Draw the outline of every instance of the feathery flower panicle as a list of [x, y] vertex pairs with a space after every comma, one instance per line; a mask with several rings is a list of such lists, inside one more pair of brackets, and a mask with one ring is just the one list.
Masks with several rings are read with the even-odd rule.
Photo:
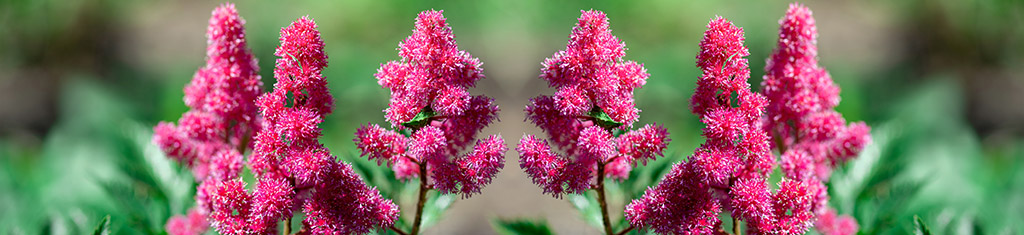
[[615, 121], [629, 126], [638, 119], [639, 110], [634, 105], [633, 90], [644, 85], [649, 75], [643, 65], [632, 61], [624, 61], [625, 51], [625, 44], [612, 34], [607, 17], [603, 12], [591, 10], [582, 12], [576, 27], [573, 28], [572, 34], [565, 50], [559, 51], [542, 63], [543, 68], [540, 77], [549, 82], [550, 86], [558, 90], [554, 95], [555, 107], [564, 116], [584, 115], [594, 107], [599, 107]]
[[[766, 63], [765, 74], [762, 84], [762, 91], [769, 100], [764, 127], [772, 137], [778, 140], [775, 144], [782, 154], [781, 159], [784, 173], [790, 178], [824, 186], [821, 182], [827, 182], [834, 167], [856, 156], [870, 140], [870, 128], [862, 122], [848, 124], [841, 114], [832, 109], [840, 102], [839, 89], [826, 70], [818, 64], [817, 41], [817, 31], [811, 10], [795, 2], [789, 8], [785, 16], [780, 21], [779, 40], [776, 48]], [[828, 194], [823, 191], [820, 196], [815, 198], [815, 214], [818, 218], [818, 231], [827, 234], [856, 233], [856, 221], [849, 217], [843, 217], [842, 226], [835, 222], [835, 211], [827, 208]]]
[[[453, 33], [441, 11], [423, 11], [418, 15], [412, 35], [399, 44], [400, 61], [392, 61], [382, 64], [375, 75], [380, 85], [391, 92], [390, 107], [384, 110], [386, 118], [397, 131], [370, 124], [358, 128], [354, 141], [364, 156], [382, 165], [385, 161], [394, 170], [398, 179], [408, 179], [427, 173], [433, 180], [428, 184], [443, 193], [458, 193], [467, 198], [480, 192], [503, 166], [505, 148], [503, 139], [496, 135], [477, 141], [477, 133], [497, 119], [498, 108], [489, 97], [482, 95], [472, 96], [467, 90], [484, 77], [480, 61], [458, 47]], [[476, 140], [471, 152], [459, 155]]]
[[[525, 110], [528, 119], [547, 133], [554, 148], [550, 147], [547, 140], [541, 140], [532, 135], [525, 135], [516, 150], [520, 153], [520, 166], [545, 192], [557, 198], [567, 193], [578, 194], [590, 189], [596, 174], [622, 180], [629, 176], [629, 172], [638, 162], [644, 164], [662, 154], [670, 140], [666, 128], [656, 125], [648, 125], [636, 130], [627, 130], [638, 118], [639, 111], [635, 106], [633, 91], [643, 86], [649, 76], [642, 64], [632, 61], [624, 61], [626, 46], [612, 34], [607, 17], [602, 11], [583, 11], [569, 38], [566, 49], [558, 52], [543, 62], [541, 78], [558, 90], [553, 96], [542, 95], [531, 99]], [[564, 155], [556, 154], [555, 149], [563, 151]], [[613, 130], [626, 132], [613, 135]]]
[[761, 124], [762, 116], [767, 102], [764, 97], [751, 91], [747, 82], [750, 72], [746, 57], [749, 53], [743, 43], [743, 30], [720, 16], [711, 20], [700, 44], [700, 51], [697, 56], [697, 66], [703, 71], [692, 99], [691, 109], [706, 125], [702, 132], [706, 140], [687, 161], [675, 165], [672, 170], [657, 186], [648, 189], [643, 198], [635, 200], [626, 207], [625, 215], [632, 225], [666, 234], [710, 234], [720, 230], [721, 222], [717, 214], [727, 210], [733, 217], [747, 222], [748, 231], [753, 234], [796, 234], [806, 232], [812, 222], [812, 201], [821, 189], [820, 185], [785, 179], [779, 183], [779, 191], [772, 193], [768, 184], [768, 174], [775, 168], [775, 160], [770, 151], [770, 139]]
[[192, 168], [197, 180], [201, 182], [207, 175], [211, 157], [219, 152], [235, 148], [244, 149], [248, 147], [246, 142], [260, 128], [260, 121], [257, 117], [257, 108], [253, 102], [260, 93], [262, 84], [255, 59], [247, 47], [244, 28], [244, 20], [240, 18], [233, 4], [225, 4], [215, 9], [210, 19], [207, 34], [208, 41], [206, 65], [198, 70], [190, 84], [186, 85], [184, 102], [191, 110], [184, 114], [177, 123], [160, 122], [154, 129], [154, 142], [170, 157]]
[[391, 226], [397, 219], [398, 207], [389, 200], [383, 199], [377, 190], [364, 184], [359, 176], [354, 173], [349, 165], [335, 161], [335, 157], [318, 141], [322, 131], [318, 126], [326, 115], [332, 111], [332, 98], [326, 86], [326, 81], [321, 72], [327, 65], [322, 42], [315, 21], [306, 17], [302, 17], [281, 30], [281, 45], [274, 54], [280, 57], [276, 62], [275, 77], [277, 81], [274, 90], [259, 97], [256, 103], [263, 118], [261, 130], [254, 139], [254, 149], [248, 163], [258, 180], [252, 192], [247, 191], [238, 177], [207, 187], [202, 194], [212, 199], [213, 222], [219, 233], [231, 234], [261, 234], [274, 233], [280, 220], [292, 217], [294, 209], [301, 208], [306, 217], [302, 224], [312, 233], [365, 233], [374, 229]]
[[197, 206], [189, 211], [188, 217], [176, 216], [167, 221], [166, 228], [171, 234], [202, 234], [210, 227], [206, 220], [210, 215], [211, 198], [207, 193], [212, 185], [237, 177], [243, 160], [241, 154], [249, 147], [249, 141], [262, 125], [254, 101], [260, 95], [262, 84], [255, 58], [248, 48], [245, 38], [244, 20], [239, 15], [233, 4], [227, 3], [213, 10], [206, 34], [207, 39], [206, 64], [197, 71], [192, 80], [184, 89], [184, 102], [190, 109], [176, 123], [162, 122], [155, 126], [153, 141], [169, 157], [192, 170], [196, 182], [202, 182], [195, 198]]
[[399, 44], [399, 54], [403, 59], [382, 64], [376, 75], [379, 84], [392, 92], [390, 106], [386, 111], [386, 118], [395, 126], [410, 121], [427, 106], [442, 116], [461, 116], [469, 108], [471, 97], [467, 89], [474, 86], [475, 82], [483, 78], [481, 62], [465, 51], [459, 50], [453, 33], [441, 11], [423, 11], [417, 17], [413, 34]]

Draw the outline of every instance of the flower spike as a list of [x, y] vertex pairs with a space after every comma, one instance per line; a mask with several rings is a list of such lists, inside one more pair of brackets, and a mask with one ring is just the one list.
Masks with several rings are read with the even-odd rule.
[[[465, 197], [469, 197], [480, 192], [504, 165], [504, 141], [500, 136], [494, 135], [477, 141], [477, 133], [496, 120], [499, 109], [489, 97], [482, 95], [471, 95], [467, 90], [483, 77], [482, 63], [468, 53], [459, 49], [453, 33], [441, 11], [422, 11], [417, 17], [413, 33], [399, 44], [398, 53], [403, 59], [382, 64], [375, 75], [380, 85], [391, 92], [390, 107], [384, 110], [386, 119], [398, 130], [388, 130], [377, 125], [369, 124], [357, 129], [355, 141], [364, 156], [381, 164], [385, 162], [395, 170], [397, 179], [407, 179], [424, 173], [433, 178], [429, 185], [443, 193], [458, 193]], [[472, 151], [466, 154], [459, 154], [474, 143]], [[408, 138], [399, 132], [409, 133]]]
[[[647, 125], [637, 130], [626, 130], [638, 119], [640, 110], [635, 107], [633, 91], [643, 86], [649, 76], [642, 64], [632, 61], [625, 61], [625, 44], [612, 34], [607, 15], [599, 10], [582, 11], [565, 48], [543, 62], [540, 78], [548, 81], [550, 87], [557, 88], [553, 96], [543, 95], [531, 99], [525, 110], [526, 118], [548, 134], [549, 140], [543, 140], [531, 135], [525, 135], [516, 149], [520, 154], [520, 166], [546, 193], [560, 199], [564, 194], [578, 194], [590, 189], [595, 178], [611, 177], [617, 179], [626, 179], [634, 166], [639, 162], [645, 164], [661, 155], [670, 140], [664, 126]], [[613, 130], [625, 132], [613, 135]], [[565, 154], [560, 154], [555, 151], [560, 150]]]
[[828, 197], [822, 182], [828, 182], [833, 168], [857, 156], [870, 141], [870, 128], [862, 122], [848, 123], [841, 115], [833, 109], [840, 101], [839, 88], [833, 81], [826, 69], [818, 64], [817, 31], [812, 11], [801, 4], [795, 3], [790, 5], [785, 16], [780, 21], [779, 40], [776, 48], [766, 63], [764, 79], [762, 83], [762, 92], [768, 97], [767, 116], [764, 126], [773, 138], [779, 140], [775, 147], [782, 151], [782, 159], [783, 171], [787, 177], [807, 182], [821, 184], [823, 188], [822, 197], [815, 197], [813, 210], [818, 222], [816, 226], [823, 234], [846, 234], [855, 233], [857, 228], [856, 221], [847, 216], [838, 218], [834, 209], [826, 208]]

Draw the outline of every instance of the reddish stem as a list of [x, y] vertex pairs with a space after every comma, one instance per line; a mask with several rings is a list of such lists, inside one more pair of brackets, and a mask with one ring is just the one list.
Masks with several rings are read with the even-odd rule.
[[598, 164], [597, 171], [598, 176], [597, 177], [596, 190], [598, 195], [598, 199], [602, 214], [602, 221], [604, 229], [606, 235], [613, 235], [613, 233], [610, 222], [608, 209], [604, 186], [604, 164]]
[[422, 220], [423, 209], [425, 205], [426, 199], [426, 193], [430, 188], [427, 182], [427, 164], [423, 164], [419, 164], [420, 168], [420, 187], [418, 199], [416, 215], [414, 221], [411, 233], [409, 234], [415, 235], [419, 233]]

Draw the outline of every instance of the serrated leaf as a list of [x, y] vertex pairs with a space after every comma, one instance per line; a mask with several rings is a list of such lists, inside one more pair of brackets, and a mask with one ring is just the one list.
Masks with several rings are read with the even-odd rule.
[[922, 219], [919, 216], [915, 215], [914, 218], [915, 230], [915, 234], [918, 235], [931, 235], [931, 233], [929, 229]]
[[587, 115], [594, 118], [595, 124], [603, 128], [608, 130], [613, 129], [619, 127], [623, 125], [623, 123], [618, 122], [613, 119], [598, 106], [594, 106], [591, 111], [589, 111]]
[[107, 235], [111, 233], [110, 230], [110, 215], [107, 215], [102, 219], [94, 230], [93, 235]]
[[492, 225], [497, 233], [505, 235], [518, 235], [522, 234], [539, 235], [547, 235], [554, 234], [545, 220], [534, 220], [518, 218], [519, 219], [497, 219], [493, 220]]
[[428, 105], [420, 111], [415, 117], [409, 121], [402, 123], [403, 126], [414, 129], [418, 129], [426, 126], [430, 124], [430, 119], [438, 114], [432, 110]]

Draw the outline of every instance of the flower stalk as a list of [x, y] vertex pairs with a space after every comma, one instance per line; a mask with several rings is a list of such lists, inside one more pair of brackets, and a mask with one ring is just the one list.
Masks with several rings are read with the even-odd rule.
[[[601, 210], [602, 216], [602, 223], [604, 231], [608, 235], [612, 235], [613, 233], [609, 217], [608, 205], [606, 196], [604, 180], [604, 174], [597, 174], [596, 188], [595, 189], [597, 193], [599, 205]], [[605, 164], [601, 163], [597, 165], [597, 172], [604, 172]]]
[[[429, 185], [427, 183], [427, 179], [426, 174], [420, 174], [420, 180], [418, 196], [416, 211], [414, 222], [412, 226], [411, 234], [419, 234], [422, 222], [422, 216], [427, 197], [427, 193], [429, 189]], [[427, 164], [420, 164], [420, 172], [427, 172]]]
[[[409, 234], [419, 234], [422, 229], [424, 207], [429, 199], [426, 194], [431, 190], [437, 190], [443, 194], [459, 194], [467, 198], [479, 193], [504, 166], [504, 153], [507, 149], [502, 138], [498, 134], [476, 139], [479, 132], [497, 119], [498, 108], [490, 97], [479, 95], [473, 96], [467, 90], [484, 77], [480, 61], [464, 51], [459, 50], [453, 33], [441, 11], [422, 11], [417, 17], [413, 34], [399, 44], [399, 54], [403, 59], [382, 64], [375, 75], [380, 85], [391, 92], [389, 107], [384, 110], [385, 118], [391, 125], [391, 130], [372, 124], [365, 125], [357, 129], [354, 141], [363, 155], [381, 165], [386, 162], [394, 171], [396, 178], [403, 180], [419, 177], [419, 189], [414, 220]], [[472, 150], [460, 155], [471, 146]], [[391, 229], [404, 234], [395, 227]]]

